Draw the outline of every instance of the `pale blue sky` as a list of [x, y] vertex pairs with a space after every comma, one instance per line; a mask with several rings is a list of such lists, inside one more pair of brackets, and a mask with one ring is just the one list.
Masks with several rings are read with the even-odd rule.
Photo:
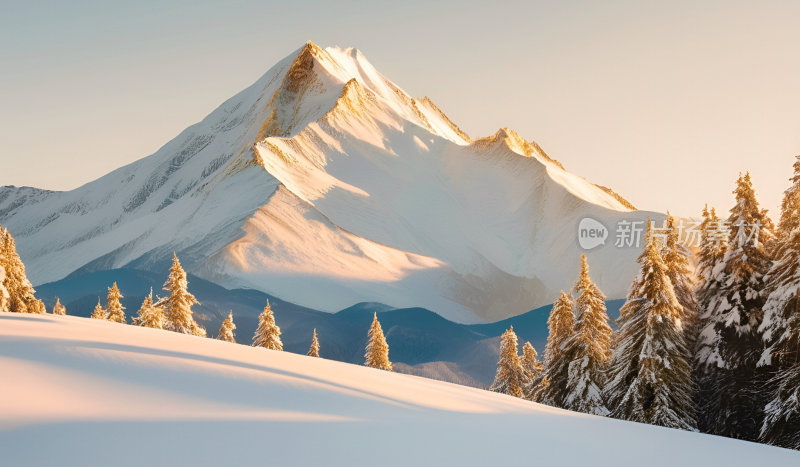
[[320, 45], [358, 46], [376, 67], [412, 95], [427, 95], [472, 136], [487, 135], [506, 125], [539, 144], [572, 171], [617, 190], [642, 209], [671, 210], [680, 215], [695, 215], [706, 201], [728, 210], [737, 172], [750, 169], [760, 198], [773, 215], [800, 146], [800, 1], [539, 1], [515, 2], [395, 1], [290, 1], [76, 1], [1, 2], [0, 25], [0, 184], [30, 185], [55, 189], [71, 189], [152, 152], [231, 96], [253, 82], [272, 65], [310, 39]]

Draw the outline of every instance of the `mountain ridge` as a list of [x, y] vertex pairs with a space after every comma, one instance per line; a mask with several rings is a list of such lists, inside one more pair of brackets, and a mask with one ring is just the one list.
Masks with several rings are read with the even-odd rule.
[[[357, 49], [321, 48], [310, 42], [277, 63], [249, 87], [228, 100], [154, 153], [73, 190], [61, 192], [0, 188], [0, 221], [13, 232], [34, 283], [51, 282], [75, 272], [123, 267], [156, 268], [175, 250], [188, 270], [226, 287], [257, 289], [319, 310], [334, 311], [362, 301], [380, 301], [398, 307], [423, 306], [455, 321], [476, 323], [505, 318], [551, 302], [558, 290], [568, 287], [577, 271], [579, 249], [575, 240], [578, 219], [588, 216], [610, 225], [624, 218], [660, 218], [661, 214], [629, 210], [623, 199], [571, 173], [537, 146], [506, 127], [487, 138], [471, 139], [428, 98], [415, 99], [377, 71]], [[597, 267], [597, 281], [613, 297], [623, 296], [635, 271], [635, 250], [603, 248], [586, 253]], [[574, 265], [562, 260], [573, 255]]]

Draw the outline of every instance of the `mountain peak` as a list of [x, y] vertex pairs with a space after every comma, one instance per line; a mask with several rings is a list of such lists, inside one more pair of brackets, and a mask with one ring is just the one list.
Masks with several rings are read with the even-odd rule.
[[[159, 268], [169, 253], [178, 252], [187, 270], [229, 288], [246, 287], [274, 294], [302, 305], [330, 311], [367, 299], [401, 307], [424, 306], [452, 319], [464, 322], [501, 319], [551, 301], [574, 275], [574, 264], [562, 260], [579, 254], [574, 237], [566, 234], [586, 215], [612, 226], [620, 218], [642, 217], [647, 213], [634, 213], [614, 194], [556, 166], [537, 145], [505, 126], [492, 135], [473, 142], [428, 98], [414, 99], [377, 70], [356, 48], [320, 47], [309, 41], [288, 55], [254, 83], [151, 155], [73, 191], [53, 194], [21, 189], [0, 188], [0, 221], [16, 235], [33, 281], [42, 284], [78, 271], [120, 267]], [[605, 248], [590, 253], [605, 273], [597, 282], [612, 296], [623, 296], [636, 266], [636, 252]]]
[[524, 156], [529, 157], [534, 153], [535, 148], [531, 145], [515, 131], [507, 127], [500, 127], [493, 135], [475, 140], [474, 144], [478, 146], [489, 147], [501, 144], [512, 151]]

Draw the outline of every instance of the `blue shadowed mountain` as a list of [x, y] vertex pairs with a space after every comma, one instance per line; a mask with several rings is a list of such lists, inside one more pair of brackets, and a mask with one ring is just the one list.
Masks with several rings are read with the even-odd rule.
[[[291, 303], [258, 291], [242, 289], [229, 290], [189, 274], [189, 289], [201, 303], [194, 307], [196, 320], [208, 330], [209, 336], [214, 337], [222, 321], [231, 309], [234, 315], [237, 342], [249, 345], [256, 327], [258, 315], [269, 300], [282, 333], [285, 351], [304, 354], [308, 349], [313, 329], [317, 328], [323, 357], [358, 364], [362, 363], [367, 331], [373, 314], [377, 312], [390, 347], [390, 356], [398, 371], [474, 386], [487, 386], [493, 378], [498, 354], [499, 336], [512, 324], [521, 342], [530, 341], [541, 354], [547, 339], [547, 320], [551, 306], [545, 306], [511, 318], [490, 324], [466, 325], [452, 322], [425, 308], [396, 308], [380, 303], [359, 303], [335, 313], [322, 312]], [[129, 322], [152, 287], [154, 295], [164, 295], [162, 287], [167, 275], [166, 267], [163, 274], [131, 269], [116, 269], [72, 275], [62, 280], [37, 286], [37, 297], [44, 299], [49, 311], [58, 296], [70, 315], [88, 317], [100, 297], [104, 306], [107, 287], [116, 281], [124, 296], [122, 301]], [[615, 319], [624, 300], [607, 301], [610, 318]]]

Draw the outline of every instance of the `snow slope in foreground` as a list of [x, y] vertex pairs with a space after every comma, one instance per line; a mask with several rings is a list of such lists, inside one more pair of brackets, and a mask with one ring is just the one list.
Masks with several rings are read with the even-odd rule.
[[0, 313], [0, 450], [5, 465], [49, 465], [57, 458], [59, 465], [483, 465], [507, 462], [547, 465], [800, 465], [799, 452], [732, 440], [567, 412], [480, 390], [326, 360], [83, 318]]

